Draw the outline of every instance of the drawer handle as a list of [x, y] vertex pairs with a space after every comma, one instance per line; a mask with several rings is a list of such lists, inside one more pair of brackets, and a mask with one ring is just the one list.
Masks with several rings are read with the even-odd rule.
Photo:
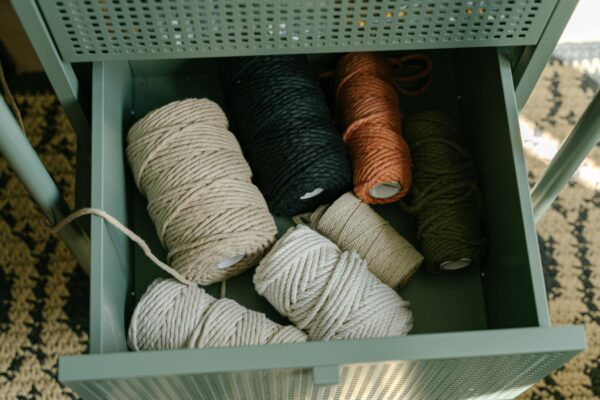
[[325, 386], [336, 385], [340, 383], [340, 369], [338, 365], [328, 365], [324, 366], [317, 366], [313, 367], [313, 384], [317, 386]]

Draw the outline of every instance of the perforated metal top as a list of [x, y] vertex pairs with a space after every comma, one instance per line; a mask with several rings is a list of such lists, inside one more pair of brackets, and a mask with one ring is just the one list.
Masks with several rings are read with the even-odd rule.
[[101, 0], [38, 0], [64, 62], [134, 59], [147, 59], [293, 53], [333, 52], [487, 46], [531, 45], [537, 42], [558, 0], [483, 0], [477, 1], [415, 0]]

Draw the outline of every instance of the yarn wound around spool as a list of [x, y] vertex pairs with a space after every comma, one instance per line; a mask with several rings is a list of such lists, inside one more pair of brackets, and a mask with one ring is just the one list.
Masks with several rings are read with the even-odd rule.
[[239, 346], [304, 342], [308, 339], [303, 332], [293, 326], [282, 326], [267, 319], [264, 314], [249, 310], [230, 299], [216, 299], [197, 286], [185, 285], [173, 279], [158, 278], [148, 288], [138, 303], [132, 316], [128, 332], [128, 343], [130, 348], [136, 351]]
[[484, 240], [481, 229], [482, 206], [480, 189], [475, 164], [452, 118], [444, 112], [423, 112], [407, 120], [405, 132], [405, 136], [410, 146], [414, 163], [414, 183], [410, 194], [407, 198], [408, 209], [415, 217], [417, 229], [417, 236], [424, 259], [424, 263], [431, 272], [439, 272], [459, 270], [474, 264], [480, 264], [484, 256]]
[[276, 226], [261, 193], [251, 180], [252, 173], [233, 134], [228, 129], [228, 120], [218, 104], [206, 99], [188, 99], [173, 102], [153, 111], [135, 123], [128, 133], [127, 156], [137, 186], [148, 201], [148, 212], [155, 225], [157, 234], [163, 245], [167, 248], [169, 260], [174, 269], [191, 281], [204, 285], [224, 280], [254, 265], [275, 240]]
[[423, 261], [423, 256], [383, 218], [367, 204], [363, 202], [352, 193], [347, 192], [329, 206], [321, 206], [315, 212], [294, 220], [298, 222], [305, 218], [311, 227], [330, 239], [334, 242], [343, 250], [355, 250], [368, 264], [369, 271], [384, 283], [393, 288], [406, 284], [417, 270]]
[[[335, 96], [337, 113], [343, 128], [343, 140], [347, 144], [351, 156], [354, 175], [354, 193], [364, 202], [370, 204], [382, 204], [396, 202], [408, 193], [412, 180], [412, 163], [409, 148], [402, 136], [402, 118], [398, 89], [404, 94], [419, 94], [428, 86], [431, 63], [429, 58], [420, 54], [413, 54], [402, 58], [393, 63], [380, 53], [347, 53], [339, 59], [336, 71], [336, 83]], [[424, 85], [410, 90], [402, 88], [401, 83], [419, 81], [426, 78]], [[405, 66], [409, 69], [417, 68], [413, 75], [402, 76], [396, 73], [397, 66]], [[425, 66], [421, 67], [416, 61], [423, 61]]]
[[262, 191], [273, 215], [290, 216], [313, 210], [318, 206], [332, 201], [351, 187], [352, 172], [346, 147], [336, 131], [323, 95], [305, 57], [300, 55], [249, 57], [225, 59], [222, 64], [221, 79], [232, 119], [235, 124], [234, 130], [253, 169], [256, 184]]
[[412, 327], [412, 313], [408, 307], [409, 303], [405, 301], [392, 289], [383, 283], [370, 273], [366, 262], [354, 251], [342, 251], [331, 241], [304, 224], [289, 229], [285, 235], [279, 239], [257, 268], [253, 279], [257, 292], [265, 297], [280, 313], [288, 318], [299, 328], [305, 331], [311, 340], [348, 339], [369, 338], [404, 335], [408, 333]]

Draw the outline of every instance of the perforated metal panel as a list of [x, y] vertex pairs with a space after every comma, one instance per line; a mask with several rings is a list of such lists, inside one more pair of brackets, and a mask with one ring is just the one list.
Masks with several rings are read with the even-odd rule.
[[330, 52], [482, 46], [528, 45], [536, 43], [555, 5], [557, 0], [482, 0], [476, 1], [412, 0], [135, 0], [38, 0], [64, 61], [70, 62], [81, 61], [191, 57], [212, 57], [225, 55]]
[[239, 373], [110, 380], [87, 382], [72, 382], [69, 384], [87, 399], [161, 399], [278, 400], [306, 399], [315, 400], [338, 399], [378, 399], [441, 399], [450, 400], [454, 399], [505, 400], [513, 398], [563, 363], [573, 353], [548, 353], [490, 357], [351, 365], [343, 367], [341, 383], [335, 386], [313, 386], [310, 370], [277, 370]]

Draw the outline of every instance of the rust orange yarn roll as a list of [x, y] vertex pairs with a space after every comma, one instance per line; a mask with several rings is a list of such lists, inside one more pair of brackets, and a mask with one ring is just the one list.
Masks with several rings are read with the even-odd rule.
[[407, 194], [412, 181], [412, 165], [409, 148], [402, 136], [402, 117], [399, 100], [394, 81], [394, 67], [383, 55], [376, 53], [348, 53], [339, 60], [336, 72], [336, 105], [339, 118], [343, 125], [343, 140], [347, 144], [352, 160], [353, 168], [354, 192], [364, 203], [379, 204], [395, 202]]

